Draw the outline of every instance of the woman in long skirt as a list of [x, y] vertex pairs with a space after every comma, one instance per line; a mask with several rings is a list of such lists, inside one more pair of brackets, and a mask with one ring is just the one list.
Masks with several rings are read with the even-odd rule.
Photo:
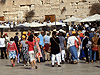
[[30, 60], [28, 52], [28, 44], [25, 43], [26, 39], [26, 36], [24, 34], [22, 37], [21, 46], [19, 47], [22, 47], [22, 52], [24, 64], [25, 67], [27, 62], [29, 63], [29, 58]]

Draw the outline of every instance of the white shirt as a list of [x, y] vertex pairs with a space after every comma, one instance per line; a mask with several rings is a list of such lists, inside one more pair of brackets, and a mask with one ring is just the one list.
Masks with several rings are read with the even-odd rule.
[[0, 47], [5, 47], [5, 38], [0, 38]]
[[68, 42], [67, 42], [70, 47], [75, 45], [75, 39], [78, 43], [78, 39], [74, 36], [70, 36], [68, 39]]

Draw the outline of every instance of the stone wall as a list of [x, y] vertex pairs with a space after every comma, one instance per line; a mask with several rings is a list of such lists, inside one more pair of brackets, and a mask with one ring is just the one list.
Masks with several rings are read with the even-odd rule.
[[32, 19], [44, 20], [45, 19], [45, 15], [50, 15], [55, 14], [58, 21], [60, 19], [65, 19], [72, 15], [74, 15], [76, 17], [84, 18], [88, 16], [89, 14], [90, 9], [93, 3], [97, 3], [100, 1], [96, 0], [6, 0], [6, 3], [4, 4], [0, 4], [0, 16], [4, 16], [5, 18], [5, 20], [12, 20], [19, 21], [17, 20], [22, 21], [26, 20], [25, 19], [25, 13], [29, 11], [34, 10], [35, 14], [33, 18]]

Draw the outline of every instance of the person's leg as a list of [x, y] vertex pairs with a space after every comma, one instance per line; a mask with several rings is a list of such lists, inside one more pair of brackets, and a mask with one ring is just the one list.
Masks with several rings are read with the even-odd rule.
[[35, 69], [37, 69], [38, 68], [36, 64], [36, 60], [33, 60], [35, 65]]
[[75, 60], [73, 51], [73, 47], [70, 47], [70, 49], [72, 60], [73, 62]]
[[42, 56], [40, 59], [40, 61], [43, 61], [44, 60], [44, 56], [43, 47], [42, 49], [40, 44], [39, 46], [41, 50]]
[[55, 59], [55, 55], [53, 53], [52, 55], [52, 65], [54, 65]]
[[15, 58], [13, 58], [13, 66], [15, 66]]
[[33, 65], [33, 61], [31, 61], [31, 69], [34, 69]]
[[13, 67], [13, 59], [11, 58], [10, 60]]
[[84, 48], [84, 50], [86, 57], [86, 63], [90, 62], [89, 61], [88, 54], [88, 48]]
[[96, 61], [96, 51], [94, 51], [94, 56], [93, 60]]
[[40, 64], [40, 57], [38, 55], [38, 61]]
[[[60, 63], [61, 63], [62, 51], [59, 53], [59, 59]], [[57, 58], [56, 57], [56, 59], [57, 59]]]
[[77, 50], [75, 46], [74, 45], [72, 51], [73, 49], [73, 51], [74, 63], [75, 65], [77, 63], [78, 57]]
[[100, 44], [98, 47], [99, 57], [99, 61], [100, 59]]
[[47, 57], [49, 61], [50, 59], [50, 53], [47, 52]]
[[3, 48], [6, 59], [7, 59], [6, 48], [5, 47]]
[[59, 66], [60, 64], [60, 57], [61, 59], [60, 54], [59, 52], [57, 55], [56, 53], [56, 57], [58, 64]]
[[22, 61], [24, 62], [24, 66], [26, 66], [26, 61]]
[[89, 49], [90, 53], [90, 60], [92, 63], [92, 49]]
[[79, 48], [77, 52], [78, 52], [78, 59], [80, 56], [80, 45]]
[[62, 59], [65, 63], [65, 50], [62, 50]]
[[1, 48], [1, 58], [3, 58], [4, 60], [3, 53], [3, 48]]
[[47, 52], [45, 50], [45, 59], [47, 62]]

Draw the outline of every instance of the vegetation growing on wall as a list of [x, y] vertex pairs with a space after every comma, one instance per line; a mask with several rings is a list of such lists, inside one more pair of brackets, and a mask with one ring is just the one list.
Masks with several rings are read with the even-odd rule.
[[99, 14], [100, 14], [100, 3], [95, 3], [91, 6], [90, 11], [90, 15]]
[[6, 0], [0, 0], [1, 5], [2, 4], [5, 4]]
[[25, 16], [26, 20], [27, 21], [31, 20], [35, 13], [33, 10], [32, 11], [26, 12]]

